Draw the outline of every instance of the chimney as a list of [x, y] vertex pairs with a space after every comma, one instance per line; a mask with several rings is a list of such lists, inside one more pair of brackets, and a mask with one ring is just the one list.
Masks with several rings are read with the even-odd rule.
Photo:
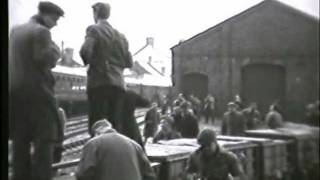
[[71, 66], [73, 62], [72, 63], [73, 58], [73, 54], [74, 50], [73, 48], [65, 48], [64, 56], [64, 60], [66, 64], [66, 65]]
[[61, 41], [61, 56], [65, 55], [64, 54], [64, 41]]
[[184, 39], [180, 39], [178, 44], [180, 44], [184, 42]]
[[165, 74], [165, 67], [161, 67], [161, 72], [164, 76]]
[[154, 38], [152, 37], [147, 37], [146, 40], [147, 47], [149, 45], [152, 47], [154, 47]]
[[148, 63], [151, 64], [152, 62], [152, 56], [149, 56], [148, 59]]

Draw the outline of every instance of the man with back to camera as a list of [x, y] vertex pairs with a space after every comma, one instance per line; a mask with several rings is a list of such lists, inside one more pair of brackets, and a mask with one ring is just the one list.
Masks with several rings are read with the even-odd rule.
[[248, 130], [257, 129], [258, 127], [258, 126], [262, 125], [261, 117], [260, 113], [257, 108], [257, 104], [255, 102], [251, 102], [253, 103], [250, 103], [249, 107], [246, 108], [242, 110], [242, 112], [246, 120], [246, 125]]
[[[50, 180], [52, 175], [51, 165], [53, 160], [53, 152], [54, 144], [63, 138], [63, 129], [58, 118], [56, 102], [54, 95], [54, 88], [55, 80], [52, 74], [51, 69], [55, 67], [57, 61], [60, 57], [60, 51], [58, 46], [52, 41], [50, 29], [57, 25], [59, 18], [64, 15], [63, 10], [55, 4], [46, 1], [38, 3], [38, 14], [34, 15], [27, 23], [13, 27], [9, 39], [9, 133], [10, 137], [13, 141], [13, 180]], [[33, 154], [29, 153], [33, 142]]]
[[239, 178], [237, 179], [245, 180], [244, 172], [241, 164], [239, 160], [235, 154], [220, 147], [217, 141], [216, 134], [213, 130], [209, 129], [203, 129], [199, 134], [197, 138], [198, 143], [200, 146], [200, 148], [193, 152], [190, 156], [187, 162], [186, 172], [185, 176], [189, 176], [193, 173], [196, 173], [201, 179], [208, 180], [230, 180], [231, 176], [234, 179]]
[[154, 101], [151, 105], [151, 106], [147, 111], [145, 117], [145, 121], [144, 119], [145, 124], [143, 132], [144, 140], [144, 144], [146, 144], [147, 143], [149, 138], [152, 137], [154, 137], [154, 135], [156, 132], [158, 128], [158, 126], [160, 122], [160, 114], [158, 111], [158, 104], [155, 102]]
[[92, 131], [96, 135], [86, 143], [83, 149], [80, 162], [76, 174], [77, 180], [155, 180], [155, 174], [145, 153], [140, 145], [139, 145], [133, 140], [119, 133], [114, 129], [112, 127], [111, 123], [105, 119], [96, 121], [96, 123], [92, 125]]
[[[80, 50], [80, 55], [85, 65], [89, 65], [87, 75], [87, 91], [89, 106], [89, 129], [98, 119], [107, 118], [113, 124], [114, 128], [118, 130], [119, 122], [115, 121], [120, 119], [120, 113], [123, 101], [122, 101], [125, 91], [123, 73], [124, 68], [128, 68], [132, 67], [132, 58], [128, 48], [128, 43], [124, 35], [120, 33], [109, 24], [107, 20], [110, 14], [110, 4], [98, 2], [92, 6], [95, 24], [87, 27], [85, 41]], [[93, 136], [92, 132], [89, 133]]]
[[243, 114], [238, 109], [239, 106], [235, 103], [233, 102], [229, 102], [228, 104], [228, 108], [227, 112], [224, 113], [222, 122], [221, 131], [222, 135], [239, 136], [244, 136], [245, 132], [246, 128], [247, 130], [246, 124], [246, 120]]

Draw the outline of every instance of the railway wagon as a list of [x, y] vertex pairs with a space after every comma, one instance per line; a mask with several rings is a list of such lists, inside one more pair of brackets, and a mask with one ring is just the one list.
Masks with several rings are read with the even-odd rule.
[[55, 86], [55, 97], [58, 102], [58, 105], [64, 109], [68, 118], [82, 115], [87, 114], [87, 106], [86, 83], [86, 76], [78, 72], [70, 73], [59, 70], [63, 72], [55, 71], [53, 71], [53, 75], [56, 81]]
[[292, 123], [284, 125], [286, 127], [276, 129], [272, 129], [250, 130], [246, 131], [246, 135], [252, 137], [260, 137], [274, 139], [279, 139], [287, 141], [288, 165], [289, 170], [291, 173], [290, 180], [303, 180], [301, 179], [312, 180], [319, 179], [319, 128], [315, 127], [311, 127], [306, 125], [302, 125]]
[[[199, 146], [197, 143], [196, 139], [175, 139], [177, 140], [161, 141], [160, 140], [159, 144], [150, 144], [146, 146], [147, 154], [151, 162], [157, 162], [161, 163], [159, 176], [159, 180], [183, 180], [185, 175], [184, 170], [186, 167], [187, 160], [191, 153], [196, 150]], [[226, 141], [222, 140], [218, 140], [218, 144], [224, 148], [229, 150], [235, 153], [239, 158], [244, 168], [245, 173], [248, 180], [255, 180], [254, 174], [253, 163], [253, 154], [254, 150], [257, 146], [254, 144], [247, 141], [240, 140]], [[198, 176], [195, 174], [194, 179]]]
[[254, 179], [261, 180], [286, 179], [288, 179], [288, 177], [291, 172], [289, 171], [288, 162], [287, 144], [291, 141], [278, 140], [263, 138], [248, 137], [232, 136], [224, 136], [220, 135], [216, 138], [219, 140], [232, 141], [239, 140], [243, 140], [251, 142], [258, 146], [254, 149], [253, 156], [253, 167], [254, 173], [253, 175]]
[[[146, 144], [146, 151], [150, 161], [152, 162], [152, 166], [157, 174], [158, 180], [182, 180], [184, 176], [184, 169], [185, 169], [187, 160], [191, 153], [199, 147], [195, 139], [179, 139], [175, 140], [165, 141], [160, 141], [160, 144]], [[248, 180], [256, 180], [254, 176], [253, 152], [255, 151], [256, 145], [247, 141], [239, 140], [230, 140], [226, 141], [222, 140], [218, 140], [218, 143], [223, 147], [235, 153], [240, 159], [244, 168]], [[74, 160], [58, 163], [53, 165], [53, 169], [64, 169], [64, 173], [69, 175], [62, 175], [55, 177], [55, 180], [74, 180], [74, 173], [76, 169], [76, 165], [79, 163], [79, 159], [74, 159]]]
[[[88, 114], [88, 107], [86, 89], [87, 79], [86, 72], [85, 68], [73, 68], [61, 66], [57, 66], [52, 72], [54, 77], [56, 81], [55, 86], [55, 96], [58, 102], [58, 105], [64, 109], [68, 118]], [[146, 84], [142, 81], [132, 82], [125, 78], [127, 89], [134, 91], [147, 99], [152, 100], [152, 97], [156, 95], [163, 95], [172, 93], [170, 87], [164, 86], [151, 86]]]
[[[278, 138], [268, 135], [267, 138], [255, 137], [245, 137], [223, 136], [218, 135], [218, 143], [223, 147], [235, 153], [240, 159], [245, 171], [246, 176], [248, 180], [293, 180], [298, 179], [315, 180], [315, 173], [311, 174], [310, 168], [309, 171], [308, 176], [301, 176], [301, 171], [297, 172], [297, 166], [302, 167], [294, 161], [298, 161], [297, 144], [296, 140], [291, 138]], [[155, 170], [158, 172], [158, 180], [183, 180], [184, 170], [186, 166], [187, 160], [191, 153], [199, 147], [195, 139], [175, 139], [177, 140], [161, 141], [157, 144], [146, 144], [146, 151], [151, 162], [159, 164], [154, 165]], [[317, 160], [315, 155], [309, 150], [307, 156], [315, 158], [315, 160], [308, 159], [310, 164], [314, 165]], [[254, 130], [257, 131], [270, 131], [268, 130]], [[198, 175], [194, 175], [195, 180]], [[318, 169], [313, 169], [314, 171], [318, 171]], [[313, 149], [313, 151], [317, 151], [317, 149]], [[299, 158], [302, 159], [306, 160], [306, 158]]]
[[[67, 163], [60, 163], [53, 165], [54, 170], [55, 169], [62, 168], [68, 168], [67, 172], [68, 171], [72, 173], [69, 174], [66, 174], [54, 177], [53, 180], [76, 180], [75, 174], [74, 173], [76, 170], [76, 166], [79, 162], [79, 159], [74, 159], [76, 160], [70, 161]], [[151, 167], [152, 167], [156, 175], [159, 176], [160, 168], [160, 163], [154, 162], [152, 164], [151, 162]]]

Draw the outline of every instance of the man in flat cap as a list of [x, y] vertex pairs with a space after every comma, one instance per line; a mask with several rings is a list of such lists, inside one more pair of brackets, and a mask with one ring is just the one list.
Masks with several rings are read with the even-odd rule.
[[146, 155], [141, 146], [139, 145], [133, 140], [119, 133], [114, 129], [112, 127], [111, 123], [105, 119], [103, 119], [95, 122], [92, 126], [92, 132], [94, 132], [95, 136], [85, 144], [77, 170], [76, 175], [76, 180], [153, 180], [156, 178], [154, 172]]
[[180, 106], [181, 110], [180, 114], [176, 116], [174, 116], [175, 125], [174, 125], [177, 130], [181, 133], [182, 137], [187, 138], [195, 138], [199, 132], [199, 122], [197, 117], [195, 116], [191, 107], [192, 107], [191, 103], [188, 101], [184, 101]]
[[[54, 88], [55, 80], [52, 74], [51, 69], [55, 66], [57, 61], [60, 57], [60, 51], [57, 45], [52, 41], [51, 36], [50, 29], [56, 25], [58, 20], [64, 13], [62, 9], [56, 5], [50, 2], [40, 2], [38, 6], [38, 14], [34, 15], [27, 23], [13, 27], [9, 39], [9, 119], [9, 133], [10, 137], [13, 141], [13, 180], [47, 180], [51, 179], [51, 167], [53, 155], [53, 147], [56, 141], [61, 141], [63, 135], [63, 131], [59, 122], [58, 117], [56, 103], [54, 96]], [[30, 149], [32, 143], [34, 147], [34, 152], [31, 156]]]
[[231, 175], [232, 179], [238, 178], [244, 180], [245, 178], [243, 168], [239, 160], [235, 154], [220, 147], [217, 141], [216, 133], [210, 129], [203, 129], [197, 137], [198, 144], [200, 145], [200, 148], [193, 152], [190, 156], [187, 162], [186, 173], [189, 176], [194, 173], [202, 179], [209, 180], [229, 180]]
[[[124, 35], [120, 33], [109, 24], [107, 20], [108, 20], [110, 13], [110, 5], [105, 3], [97, 3], [92, 6], [95, 24], [87, 27], [85, 41], [80, 50], [80, 55], [85, 65], [89, 65], [87, 76], [88, 74], [87, 87], [87, 91], [89, 106], [89, 127], [91, 127], [97, 119], [106, 118], [112, 123], [115, 129], [119, 130], [119, 125], [117, 121], [120, 119], [120, 112], [125, 89], [123, 74], [123, 69], [132, 67], [132, 59], [131, 54], [129, 51], [128, 43]], [[92, 132], [89, 133], [93, 136]]]
[[229, 102], [228, 105], [228, 111], [224, 113], [222, 123], [221, 132], [223, 135], [238, 136], [244, 136], [245, 130], [247, 129], [246, 125], [246, 121], [245, 117], [242, 112], [238, 110], [238, 105], [234, 102]]

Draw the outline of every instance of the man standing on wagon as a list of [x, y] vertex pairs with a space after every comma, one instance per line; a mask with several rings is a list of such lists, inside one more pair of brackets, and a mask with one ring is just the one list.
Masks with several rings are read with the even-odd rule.
[[[122, 106], [123, 98], [125, 91], [123, 72], [124, 68], [128, 68], [132, 67], [132, 57], [128, 47], [128, 43], [124, 35], [120, 33], [109, 24], [108, 20], [110, 13], [110, 4], [98, 2], [92, 6], [95, 24], [89, 26], [86, 31], [85, 41], [80, 50], [80, 55], [85, 65], [89, 65], [87, 76], [87, 91], [89, 106], [89, 129], [99, 119], [107, 118], [112, 124], [114, 128], [118, 130], [120, 125], [118, 121], [120, 117], [120, 111]], [[92, 132], [89, 133], [93, 136]]]
[[[63, 129], [58, 117], [56, 102], [54, 95], [54, 88], [55, 80], [52, 74], [51, 69], [55, 67], [57, 61], [60, 57], [60, 48], [52, 41], [50, 29], [57, 25], [59, 18], [64, 15], [63, 10], [55, 4], [45, 1], [41, 1], [38, 6], [38, 13], [31, 18], [29, 22], [12, 28], [9, 40], [9, 128], [9, 133], [13, 143], [13, 180], [50, 180], [52, 176], [52, 172], [51, 165], [53, 161], [53, 156], [54, 144], [62, 140], [63, 136]], [[32, 144], [34, 152], [30, 153]]]

